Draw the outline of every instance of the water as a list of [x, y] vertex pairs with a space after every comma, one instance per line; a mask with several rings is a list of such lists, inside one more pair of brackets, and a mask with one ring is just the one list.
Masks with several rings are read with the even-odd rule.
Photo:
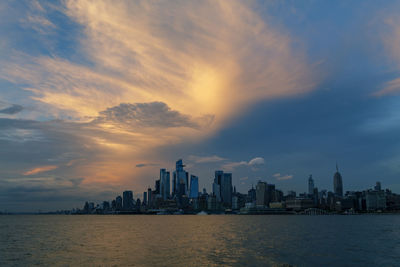
[[120, 216], [84, 215], [80, 216], [46, 215], [19, 216], [0, 216], [0, 266], [24, 266], [35, 265], [58, 266], [280, 266], [287, 264], [298, 266], [400, 266], [400, 216], [396, 215], [328, 216], [243, 216], [227, 215], [205, 216], [148, 216], [134, 215]]

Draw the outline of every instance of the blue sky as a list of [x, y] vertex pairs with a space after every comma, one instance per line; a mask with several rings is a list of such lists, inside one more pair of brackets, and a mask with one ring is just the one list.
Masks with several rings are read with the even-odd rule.
[[372, 187], [377, 180], [385, 187], [400, 193], [399, 93], [400, 89], [400, 5], [395, 0], [377, 4], [373, 1], [253, 1], [246, 3], [238, 1], [136, 1], [94, 1], [68, 0], [63, 1], [4, 1], [0, 5], [0, 209], [20, 211], [49, 210], [81, 206], [85, 200], [98, 201], [113, 198], [123, 190], [131, 189], [137, 197], [158, 178], [159, 168], [172, 169], [176, 160], [182, 157], [190, 172], [199, 176], [199, 185], [209, 190], [214, 170], [221, 169], [233, 172], [233, 181], [239, 191], [245, 192], [260, 179], [275, 184], [282, 190], [306, 191], [307, 175], [312, 174], [319, 189], [331, 189], [336, 160], [343, 177], [345, 190], [359, 190]]

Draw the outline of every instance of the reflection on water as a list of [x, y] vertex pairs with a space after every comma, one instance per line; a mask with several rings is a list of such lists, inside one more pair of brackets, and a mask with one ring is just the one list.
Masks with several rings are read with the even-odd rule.
[[108, 216], [84, 215], [80, 216], [46, 215], [36, 216], [0, 216], [0, 265], [32, 265], [139, 266], [278, 266], [286, 264], [302, 266], [396, 266], [400, 261], [400, 216], [391, 215], [373, 216], [231, 216], [227, 215], [205, 216], [148, 216], [144, 215]]

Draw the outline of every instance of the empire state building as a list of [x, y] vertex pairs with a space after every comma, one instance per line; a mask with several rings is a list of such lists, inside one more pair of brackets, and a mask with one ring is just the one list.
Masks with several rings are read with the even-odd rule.
[[336, 173], [335, 173], [333, 178], [334, 194], [337, 196], [343, 197], [343, 188], [342, 177], [338, 170], [338, 166], [336, 163]]

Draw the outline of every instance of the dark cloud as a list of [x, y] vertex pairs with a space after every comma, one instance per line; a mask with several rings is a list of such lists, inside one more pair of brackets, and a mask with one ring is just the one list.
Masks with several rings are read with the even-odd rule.
[[14, 104], [10, 107], [8, 107], [0, 110], [1, 115], [2, 114], [5, 114], [12, 115], [22, 111], [23, 109], [23, 107], [19, 105]]
[[107, 110], [100, 112], [99, 117], [93, 122], [97, 123], [108, 122], [126, 126], [147, 127], [163, 128], [178, 127], [200, 128], [202, 125], [211, 123], [213, 119], [213, 116], [209, 115], [199, 118], [192, 118], [192, 117], [171, 109], [168, 105], [162, 102], [150, 102], [148, 103], [136, 103], [132, 104], [128, 103], [122, 103], [117, 106], [109, 108]]

